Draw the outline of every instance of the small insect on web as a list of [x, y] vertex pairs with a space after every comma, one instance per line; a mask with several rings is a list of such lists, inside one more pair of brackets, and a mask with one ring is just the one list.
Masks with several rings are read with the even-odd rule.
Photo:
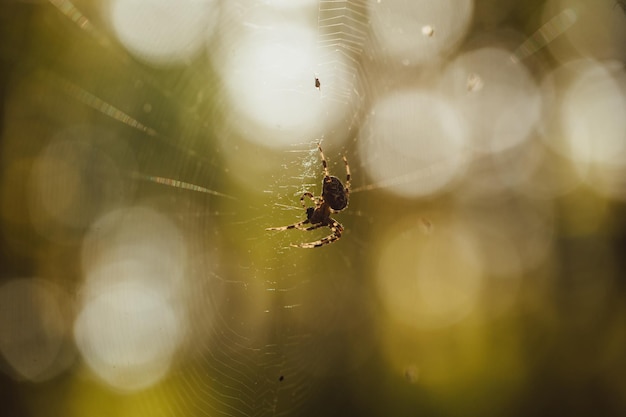
[[[349, 198], [351, 176], [347, 158], [343, 156], [346, 172], [346, 182], [345, 186], [338, 178], [329, 174], [328, 165], [320, 144], [318, 144], [318, 149], [320, 153], [324, 172], [324, 177], [322, 183], [322, 192], [321, 196], [315, 197], [311, 192], [306, 192], [301, 196], [300, 201], [302, 206], [306, 211], [306, 219], [297, 223], [286, 226], [268, 228], [265, 230], [280, 230], [297, 229], [305, 231], [314, 230], [326, 226], [331, 229], [332, 234], [319, 240], [313, 242], [297, 244], [292, 244], [293, 247], [308, 248], [314, 248], [323, 246], [337, 241], [341, 236], [344, 229], [340, 223], [330, 217], [332, 213], [337, 213], [343, 210], [347, 207]], [[309, 198], [314, 202], [314, 207], [306, 207], [305, 202], [305, 196]], [[307, 227], [304, 225], [311, 225]]]

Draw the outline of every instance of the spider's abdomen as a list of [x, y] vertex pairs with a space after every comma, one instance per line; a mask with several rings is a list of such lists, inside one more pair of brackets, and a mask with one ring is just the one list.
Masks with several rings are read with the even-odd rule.
[[332, 176], [326, 177], [323, 181], [323, 185], [322, 196], [324, 200], [333, 210], [338, 211], [343, 210], [348, 204], [348, 197], [347, 192], [340, 180], [337, 177]]

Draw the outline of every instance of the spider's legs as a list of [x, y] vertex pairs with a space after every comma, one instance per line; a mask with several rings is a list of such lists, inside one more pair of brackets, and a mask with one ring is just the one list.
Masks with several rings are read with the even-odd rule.
[[328, 169], [327, 162], [326, 160], [320, 144], [318, 142], [318, 148], [321, 155], [322, 164], [324, 169], [324, 173], [325, 177], [329, 177], [330, 175]]
[[[327, 226], [332, 230], [332, 234], [317, 241], [295, 245], [292, 244], [291, 246], [303, 248], [313, 248], [320, 247], [332, 243], [336, 241], [340, 238], [343, 231], [343, 226], [334, 219], [329, 219], [333, 222]], [[322, 224], [312, 226], [306, 230], [319, 227], [326, 224], [320, 223]]]
[[286, 226], [278, 227], [272, 227], [264, 229], [267, 231], [272, 230], [277, 230], [279, 231], [293, 229], [307, 230], [308, 229], [304, 229], [300, 226], [310, 223], [308, 219], [297, 223]]
[[300, 229], [300, 230], [305, 231], [309, 231], [314, 230], [321, 227], [326, 226], [324, 223], [318, 223], [309, 227]]
[[346, 182], [345, 186], [346, 194], [349, 194], [350, 187], [350, 183], [351, 177], [349, 166], [347, 159], [344, 154], [343, 159], [345, 164], [346, 172]]
[[302, 196], [300, 200], [302, 207], [306, 209], [306, 206], [304, 202], [305, 197], [309, 197], [312, 200], [316, 207], [318, 206], [318, 203], [316, 199], [313, 195], [313, 194], [309, 192], [305, 192]]
[[[349, 165], [347, 159], [344, 154], [343, 159], [346, 169], [346, 183], [345, 185], [346, 193], [349, 193], [350, 186], [351, 176]], [[320, 144], [318, 142], [318, 148], [320, 152], [324, 171], [325, 178], [330, 176], [328, 169], [328, 165], [323, 152]]]
[[308, 224], [311, 222], [309, 220], [305, 220], [291, 225], [279, 227], [272, 227], [264, 229], [267, 231], [272, 230], [285, 230], [296, 229], [304, 231], [310, 231], [322, 227], [327, 225], [323, 223], [318, 223], [311, 226], [305, 228], [301, 226]]

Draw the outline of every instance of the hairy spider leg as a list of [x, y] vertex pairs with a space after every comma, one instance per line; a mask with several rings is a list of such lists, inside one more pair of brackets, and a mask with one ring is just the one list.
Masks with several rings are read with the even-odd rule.
[[318, 223], [309, 227], [301, 229], [299, 230], [305, 231], [309, 231], [314, 230], [321, 227], [326, 226], [324, 223]]
[[300, 227], [311, 222], [308, 219], [303, 221], [293, 224], [287, 226], [266, 228], [265, 231], [276, 230], [280, 231], [284, 230], [297, 229], [303, 231], [310, 231], [322, 227], [327, 225], [323, 223], [318, 223], [313, 225], [306, 228], [305, 228]]
[[[343, 159], [346, 169], [346, 183], [345, 187], [347, 195], [349, 193], [351, 177], [351, 175], [348, 162], [346, 157], [344, 154]], [[318, 142], [318, 148], [320, 152], [325, 176], [328, 177], [330, 176], [328, 169], [328, 165], [320, 144]]]
[[309, 197], [317, 208], [319, 206], [318, 202], [312, 193], [308, 192], [304, 192], [300, 200], [301, 204], [303, 208], [306, 208], [306, 206], [304, 202], [305, 197]]
[[307, 230], [309, 229], [304, 228], [300, 227], [306, 224], [308, 224], [311, 222], [307, 219], [303, 220], [303, 221], [286, 226], [278, 227], [272, 227], [264, 229], [267, 231], [274, 230], [275, 230], [279, 231], [292, 229]]
[[[291, 246], [295, 247], [304, 248], [314, 248], [326, 245], [334, 242], [340, 238], [344, 229], [342, 225], [335, 220], [331, 218], [332, 224], [327, 225], [329, 226], [334, 233], [317, 241], [307, 243], [303, 243], [296, 245], [292, 244]], [[323, 222], [319, 225], [325, 225]]]
[[[324, 225], [323, 223], [307, 228], [299, 227], [310, 223], [310, 219], [304, 219], [306, 220], [286, 226], [265, 228], [266, 231], [271, 230], [283, 230], [296, 229], [308, 231], [309, 230], [313, 230]], [[305, 197], [309, 197], [312, 200], [316, 207], [319, 207], [320, 204], [316, 198], [313, 194], [309, 192], [304, 192], [300, 200], [302, 207], [306, 209], [307, 208], [304, 202]]]
[[318, 148], [321, 155], [322, 165], [323, 165], [325, 177], [330, 177], [330, 175], [328, 169], [327, 162], [326, 160], [320, 144], [318, 142]]

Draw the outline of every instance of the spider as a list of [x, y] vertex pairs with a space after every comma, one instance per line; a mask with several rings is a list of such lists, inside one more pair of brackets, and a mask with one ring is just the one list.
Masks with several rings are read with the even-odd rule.
[[[305, 192], [300, 199], [301, 206], [306, 209], [306, 219], [297, 223], [281, 227], [273, 227], [265, 229], [267, 230], [280, 230], [297, 229], [305, 231], [309, 231], [326, 226], [331, 229], [332, 234], [319, 240], [313, 242], [297, 244], [292, 244], [291, 246], [303, 248], [314, 248], [323, 246], [337, 241], [341, 236], [344, 229], [340, 223], [330, 217], [332, 213], [336, 213], [343, 210], [347, 207], [348, 203], [351, 175], [347, 159], [343, 155], [346, 171], [346, 183], [345, 187], [338, 178], [329, 174], [328, 165], [320, 144], [318, 146], [324, 171], [324, 177], [322, 183], [322, 195], [318, 197], [309, 192]], [[307, 208], [304, 201], [308, 196], [313, 202], [315, 206]], [[308, 224], [312, 225], [308, 227], [302, 227]]]

